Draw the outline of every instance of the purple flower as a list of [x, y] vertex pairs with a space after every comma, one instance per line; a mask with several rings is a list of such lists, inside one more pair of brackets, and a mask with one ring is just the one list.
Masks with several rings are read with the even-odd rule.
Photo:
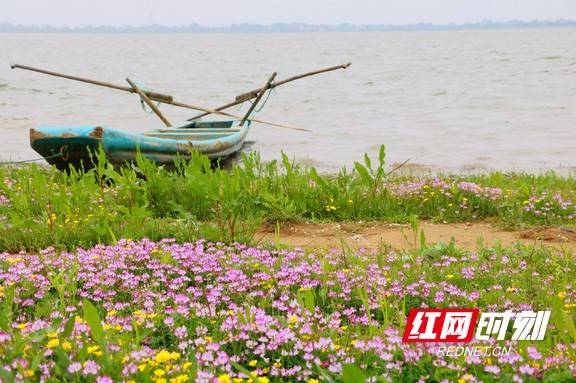
[[73, 362], [75, 363], [71, 363], [68, 367], [68, 372], [73, 373], [75, 373], [81, 370], [82, 368], [82, 367], [81, 363], [77, 362]]
[[181, 338], [185, 338], [188, 336], [188, 332], [186, 327], [184, 326], [180, 326], [175, 329], [174, 334], [177, 337], [183, 339]]
[[11, 335], [8, 333], [1, 331], [0, 332], [0, 343], [5, 342], [11, 340]]
[[538, 360], [542, 358], [542, 356], [534, 346], [530, 346], [526, 348], [528, 355], [531, 359]]
[[90, 375], [96, 375], [98, 372], [100, 368], [96, 362], [92, 360], [89, 360], [84, 364], [83, 373], [85, 376]]

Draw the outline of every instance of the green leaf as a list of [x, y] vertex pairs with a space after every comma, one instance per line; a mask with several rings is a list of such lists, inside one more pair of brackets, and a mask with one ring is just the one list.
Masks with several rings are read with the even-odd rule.
[[116, 245], [118, 241], [110, 225], [107, 225], [111, 240], [111, 243], [114, 245]]
[[313, 292], [309, 289], [304, 292], [304, 304], [307, 310], [308, 310], [312, 313], [314, 313], [315, 309], [315, 300]]
[[75, 317], [73, 316], [70, 318], [69, 318], [64, 327], [63, 334], [62, 332], [62, 336], [64, 339], [69, 338], [74, 328], [75, 322]]
[[30, 365], [30, 369], [35, 372], [37, 370], [38, 366], [43, 359], [44, 357], [44, 350], [40, 349], [36, 354]]
[[100, 318], [97, 310], [95, 306], [89, 301], [85, 299], [83, 302], [83, 313], [84, 319], [88, 324], [90, 328], [92, 336], [97, 343], [103, 343], [103, 330]]
[[557, 371], [545, 375], [543, 382], [550, 383], [571, 382], [573, 377], [572, 373], [569, 371]]
[[381, 145], [379, 151], [379, 162], [380, 166], [383, 166], [385, 163], [385, 145]]
[[342, 372], [342, 379], [343, 383], [361, 383], [366, 381], [366, 377], [363, 373], [360, 368], [353, 364], [344, 364]]
[[251, 377], [251, 372], [247, 369], [241, 365], [235, 362], [232, 362], [232, 366], [237, 370], [245, 375], [249, 378]]
[[367, 169], [372, 170], [371, 160], [370, 159], [367, 153], [365, 153], [364, 156], [364, 161], [367, 168]]
[[3, 367], [0, 367], [0, 378], [7, 382], [12, 382], [13, 380], [13, 373], [4, 369]]
[[355, 169], [358, 173], [362, 179], [367, 185], [371, 185], [372, 181], [372, 178], [368, 170], [363, 165], [358, 162], [355, 162], [354, 165]]

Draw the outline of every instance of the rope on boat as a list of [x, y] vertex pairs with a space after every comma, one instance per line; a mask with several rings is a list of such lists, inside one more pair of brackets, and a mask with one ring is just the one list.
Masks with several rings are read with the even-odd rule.
[[262, 111], [264, 107], [268, 101], [273, 91], [274, 92], [275, 92], [275, 88], [269, 88], [269, 90], [265, 99], [262, 103], [261, 106], [254, 111], [253, 115]]
[[[144, 112], [148, 114], [152, 114], [153, 112], [153, 110], [152, 109], [148, 109], [143, 99], [141, 97], [140, 100], [141, 106]], [[152, 92], [137, 82], [134, 82], [138, 87], [139, 88], [146, 93], [147, 92]], [[157, 102], [156, 107], [159, 108], [161, 104], [161, 102]]]
[[58, 153], [51, 156], [43, 157], [32, 159], [17, 161], [4, 162], [0, 162], [0, 166], [5, 165], [15, 165], [25, 163], [35, 162], [54, 158], [63, 157], [63, 153], [62, 151]]

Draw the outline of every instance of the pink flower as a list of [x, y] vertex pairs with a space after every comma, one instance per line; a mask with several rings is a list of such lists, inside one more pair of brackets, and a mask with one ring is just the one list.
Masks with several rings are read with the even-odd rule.
[[75, 373], [81, 370], [82, 368], [82, 367], [81, 363], [77, 362], [73, 362], [75, 363], [71, 363], [68, 367], [68, 372], [73, 373]]
[[96, 375], [98, 372], [100, 368], [96, 362], [92, 360], [89, 360], [84, 364], [83, 373], [85, 376], [92, 375]]

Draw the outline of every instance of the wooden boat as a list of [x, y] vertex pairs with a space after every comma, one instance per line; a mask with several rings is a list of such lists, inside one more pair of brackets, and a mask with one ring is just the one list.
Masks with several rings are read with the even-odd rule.
[[[11, 69], [21, 69], [136, 94], [140, 97], [142, 105], [146, 104], [165, 124], [166, 128], [137, 134], [96, 126], [58, 127], [44, 127], [30, 130], [31, 147], [49, 163], [64, 171], [71, 167], [88, 169], [94, 166], [91, 154], [102, 147], [109, 162], [116, 166], [135, 160], [138, 152], [160, 165], [171, 166], [178, 157], [188, 158], [192, 150], [197, 150], [213, 161], [226, 158], [241, 150], [252, 121], [272, 126], [302, 131], [307, 130], [253, 118], [252, 114], [265, 93], [281, 85], [303, 78], [348, 67], [352, 64], [348, 63], [306, 73], [275, 82], [276, 71], [271, 75], [263, 87], [251, 90], [236, 97], [234, 101], [213, 109], [176, 101], [172, 96], [143, 89], [130, 79], [126, 79], [130, 87], [46, 70], [18, 64], [11, 64]], [[161, 103], [204, 112], [190, 119], [180, 126], [174, 127], [157, 107]], [[251, 100], [251, 104], [244, 116], [237, 116], [224, 110]], [[225, 116], [234, 120], [205, 122], [198, 119], [210, 114]], [[159, 102], [156, 106], [153, 101]]]
[[212, 160], [223, 159], [239, 151], [242, 147], [250, 126], [249, 120], [242, 127], [239, 120], [203, 122], [196, 121], [174, 128], [159, 129], [137, 134], [114, 129], [95, 126], [63, 127], [44, 127], [30, 130], [30, 141], [32, 148], [58, 169], [66, 170], [71, 166], [88, 169], [94, 166], [89, 151], [95, 152], [101, 146], [105, 152], [107, 160], [115, 166], [135, 160], [138, 151], [147, 158], [161, 165], [173, 165], [175, 159], [179, 156], [185, 158], [190, 157], [190, 150], [197, 150], [207, 156]]

